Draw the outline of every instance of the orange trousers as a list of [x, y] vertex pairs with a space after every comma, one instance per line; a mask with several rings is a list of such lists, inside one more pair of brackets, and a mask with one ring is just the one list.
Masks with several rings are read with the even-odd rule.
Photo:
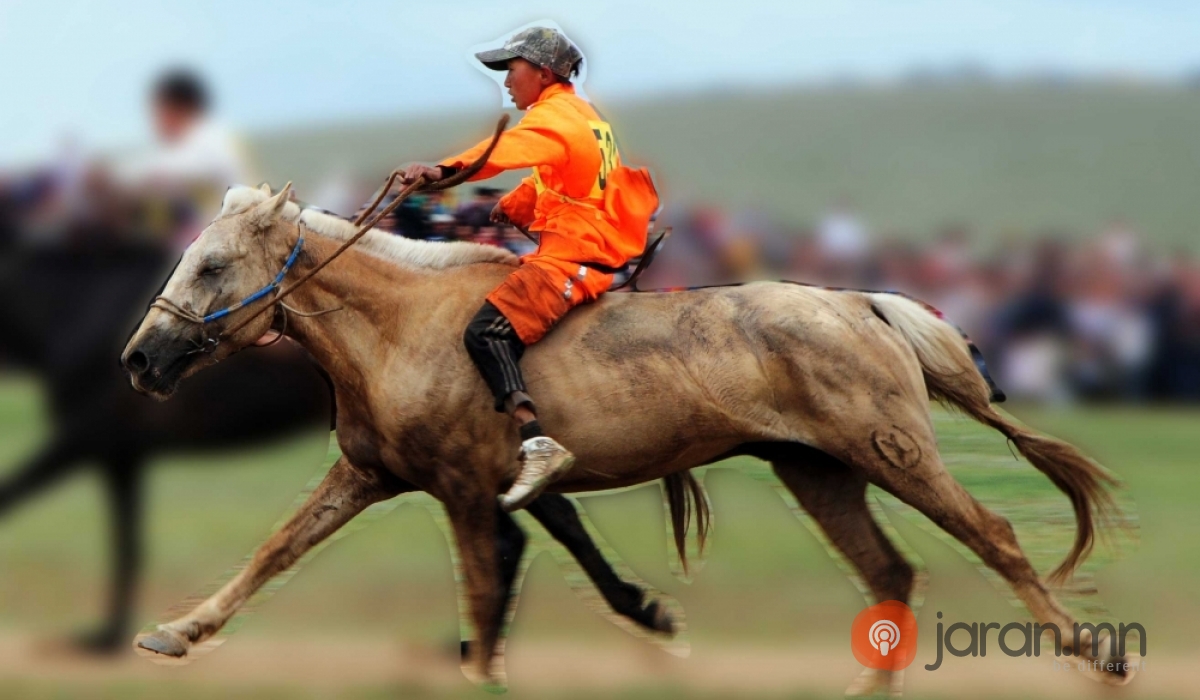
[[487, 296], [487, 300], [497, 307], [509, 321], [520, 339], [527, 346], [537, 342], [573, 307], [593, 301], [610, 288], [614, 276], [576, 263], [545, 257], [534, 257], [526, 260]]

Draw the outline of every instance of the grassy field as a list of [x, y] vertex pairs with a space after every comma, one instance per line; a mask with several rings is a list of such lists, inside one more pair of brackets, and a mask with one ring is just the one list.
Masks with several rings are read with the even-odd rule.
[[[1169, 87], [1087, 84], [1075, 86], [967, 85], [941, 87], [806, 89], [669, 95], [627, 104], [610, 105], [593, 95], [616, 126], [625, 158], [653, 169], [666, 201], [708, 200], [728, 206], [760, 205], [792, 225], [810, 225], [836, 197], [848, 194], [871, 223], [887, 234], [916, 239], [928, 237], [948, 223], [967, 222], [985, 247], [1004, 237], [1054, 230], [1065, 235], [1089, 235], [1113, 216], [1124, 216], [1157, 245], [1197, 250], [1200, 201], [1191, 194], [1200, 172], [1200, 91]], [[301, 197], [312, 196], [327, 173], [345, 169], [373, 179], [410, 160], [437, 160], [488, 133], [494, 113], [398, 121], [379, 121], [257, 135], [251, 141], [264, 175], [277, 184], [293, 179]]]
[[[749, 460], [710, 467], [703, 476], [715, 508], [715, 532], [703, 565], [686, 585], [673, 574], [658, 486], [581, 499], [593, 524], [636, 575], [677, 601], [685, 611], [692, 657], [678, 660], [614, 627], [580, 603], [541, 535], [536, 540], [509, 646], [510, 687], [517, 696], [555, 696], [565, 688], [584, 689], [583, 697], [614, 692], [649, 697], [722, 695], [720, 678], [765, 677], [774, 671], [800, 674], [804, 659], [786, 650], [825, 650], [808, 672], [816, 685], [754, 685], [751, 694], [832, 696], [852, 678], [858, 666], [845, 648], [850, 622], [863, 605], [861, 596], [820, 542], [777, 496], [765, 466]], [[131, 658], [111, 672], [86, 663], [44, 672], [0, 660], [0, 697], [301, 697], [474, 696], [443, 653], [459, 636], [454, 577], [446, 537], [422, 494], [368, 516], [366, 526], [322, 552], [229, 636], [225, 648], [187, 669], [160, 669]], [[1126, 481], [1122, 498], [1137, 527], [1134, 537], [1118, 536], [1113, 547], [1100, 549], [1066, 599], [1089, 620], [1106, 615], [1147, 628], [1152, 658], [1193, 653], [1200, 609], [1192, 594], [1200, 569], [1200, 474], [1197, 411], [1156, 409], [1018, 409], [1018, 418], [1083, 446]], [[149, 547], [141, 620], [152, 623], [171, 605], [217, 581], [262, 539], [299, 493], [336, 456], [321, 434], [245, 454], [214, 458], [177, 457], [162, 461], [153, 472], [146, 532]], [[95, 619], [103, 593], [107, 542], [98, 481], [82, 475], [0, 521], [0, 658], [18, 642], [55, 639]], [[954, 415], [936, 413], [941, 450], [950, 469], [980, 500], [1008, 516], [1037, 568], [1047, 570], [1066, 552], [1073, 532], [1069, 505], [1043, 476], [1011, 456], [1002, 438]], [[930, 574], [918, 620], [924, 630], [917, 664], [930, 663], [936, 611], [953, 620], [1008, 622], [1027, 619], [954, 545], [913, 512], [880, 495], [881, 512]], [[38, 392], [29, 381], [7, 378], [0, 385], [0, 474], [37, 444], [43, 430]], [[572, 649], [608, 672], [554, 677], [553, 666], [569, 667]], [[909, 687], [934, 696], [955, 695], [915, 664]], [[699, 688], [679, 680], [717, 674], [725, 663], [729, 673]], [[419, 669], [451, 667], [445, 683], [429, 681]], [[961, 661], [1003, 668], [1005, 659]], [[321, 657], [302, 662], [311, 647]], [[1096, 584], [1100, 596], [1079, 592]]]

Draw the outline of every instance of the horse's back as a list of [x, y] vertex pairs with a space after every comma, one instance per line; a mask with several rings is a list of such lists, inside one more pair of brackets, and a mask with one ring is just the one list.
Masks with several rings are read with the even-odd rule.
[[885, 385], [895, 345], [877, 341], [884, 325], [864, 295], [784, 283], [766, 282], [665, 293], [609, 294], [593, 305], [575, 310], [545, 340], [531, 348], [523, 362], [532, 392], [553, 435], [558, 428], [581, 449], [581, 464], [591, 457], [604, 461], [633, 460], [649, 468], [659, 464], [701, 463], [739, 444], [754, 440], [814, 441], [821, 423], [843, 413], [848, 401]]
[[847, 339], [876, 332], [878, 319], [864, 294], [784, 282], [759, 282], [667, 292], [608, 293], [595, 303], [575, 310], [548, 338], [547, 346], [562, 343], [596, 361], [626, 362], [644, 355], [668, 355], [683, 359], [701, 359], [731, 351], [745, 350], [747, 345], [776, 353], [795, 351], [796, 341], [819, 344], [824, 349], [844, 345]]

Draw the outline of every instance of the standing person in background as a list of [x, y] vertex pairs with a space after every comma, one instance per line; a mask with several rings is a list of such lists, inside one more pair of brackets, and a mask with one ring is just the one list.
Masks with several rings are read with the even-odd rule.
[[208, 89], [199, 76], [185, 69], [173, 69], [162, 74], [154, 83], [151, 92], [152, 120], [158, 143], [155, 147], [118, 166], [117, 175], [127, 187], [154, 200], [157, 211], [151, 213], [156, 229], [169, 231], [172, 244], [179, 249], [186, 247], [199, 233], [203, 226], [219, 208], [221, 199], [229, 186], [250, 181], [243, 151], [230, 131], [211, 117], [211, 97]]

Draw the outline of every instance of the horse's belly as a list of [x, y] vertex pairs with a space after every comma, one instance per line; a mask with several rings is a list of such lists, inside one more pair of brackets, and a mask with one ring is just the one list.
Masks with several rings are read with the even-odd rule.
[[721, 455], [729, 452], [743, 441], [739, 439], [697, 441], [683, 447], [666, 443], [654, 445], [636, 445], [625, 442], [625, 450], [601, 450], [573, 447], [577, 460], [573, 470], [553, 485], [553, 491], [567, 493], [622, 488], [659, 479], [673, 473], [709, 463]]

